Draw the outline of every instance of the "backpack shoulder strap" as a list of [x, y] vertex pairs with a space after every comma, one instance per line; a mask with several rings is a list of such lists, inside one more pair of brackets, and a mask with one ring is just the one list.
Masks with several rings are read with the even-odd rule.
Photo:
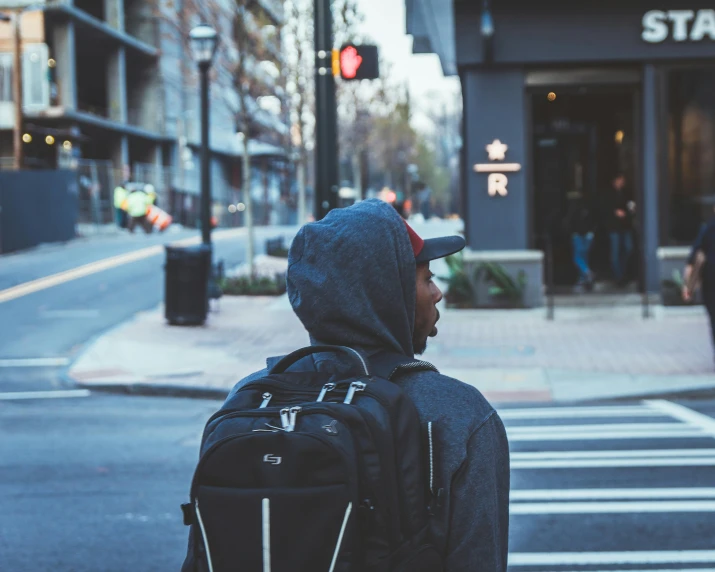
[[390, 352], [381, 352], [369, 357], [370, 370], [376, 375], [392, 382], [400, 376], [410, 372], [425, 371], [431, 371], [439, 373], [438, 369], [432, 364], [428, 362], [414, 359], [401, 354]]

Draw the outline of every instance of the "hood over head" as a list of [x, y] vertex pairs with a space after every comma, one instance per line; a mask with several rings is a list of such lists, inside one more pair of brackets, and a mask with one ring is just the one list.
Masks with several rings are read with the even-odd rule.
[[292, 308], [314, 341], [363, 349], [367, 351], [383, 349], [414, 357], [412, 341], [415, 317], [416, 277], [416, 262], [411, 242], [403, 219], [391, 205], [376, 199], [370, 199], [342, 209], [334, 209], [322, 220], [303, 226], [293, 241], [289, 254], [287, 280], [287, 289]]

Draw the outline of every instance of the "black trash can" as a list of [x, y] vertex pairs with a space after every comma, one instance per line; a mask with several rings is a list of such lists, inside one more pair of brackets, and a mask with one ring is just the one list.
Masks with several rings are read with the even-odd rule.
[[206, 245], [200, 245], [192, 247], [182, 247], [166, 246], [165, 283], [165, 318], [171, 325], [200, 325], [205, 322], [208, 310], [208, 283], [211, 266], [211, 247]]

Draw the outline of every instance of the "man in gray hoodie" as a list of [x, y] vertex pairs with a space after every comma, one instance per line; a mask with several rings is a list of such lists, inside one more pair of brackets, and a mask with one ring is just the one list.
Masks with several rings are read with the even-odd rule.
[[[303, 226], [291, 245], [287, 278], [288, 295], [294, 311], [308, 332], [312, 344], [331, 344], [353, 347], [367, 357], [387, 351], [413, 358], [425, 351], [428, 338], [437, 335], [438, 303], [443, 296], [432, 280], [429, 261], [457, 252], [465, 246], [464, 239], [458, 236], [422, 240], [387, 202], [367, 200], [348, 208], [331, 211], [323, 220]], [[432, 541], [443, 555], [447, 572], [505, 572], [507, 568], [510, 476], [508, 444], [505, 429], [499, 416], [476, 388], [433, 371], [420, 371], [403, 375], [396, 381], [412, 399], [423, 423], [432, 421], [436, 478], [444, 492], [444, 497], [432, 520]], [[347, 366], [334, 354], [314, 354], [298, 362], [291, 370], [340, 372]], [[236, 387], [267, 374], [264, 369], [241, 381]], [[269, 358], [269, 368], [281, 358]]]

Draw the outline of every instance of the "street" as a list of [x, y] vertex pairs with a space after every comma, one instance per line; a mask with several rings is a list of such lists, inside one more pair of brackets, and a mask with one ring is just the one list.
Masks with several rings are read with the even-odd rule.
[[[141, 311], [155, 306], [162, 300], [162, 256], [157, 254], [88, 275], [0, 303], [0, 430], [5, 437], [0, 443], [0, 570], [16, 572], [151, 571], [178, 570], [184, 554], [187, 530], [182, 524], [179, 506], [187, 497], [203, 424], [221, 402], [178, 398], [113, 395], [69, 387], [63, 374], [70, 361], [97, 336]], [[513, 572], [657, 570], [715, 570], [715, 400], [685, 401], [655, 399], [596, 404], [497, 405], [509, 433], [512, 461], [510, 568]], [[188, 232], [162, 237], [121, 237], [46, 247], [0, 259], [0, 280], [6, 289], [106, 258], [196, 235]], [[244, 238], [240, 236], [216, 241], [216, 256], [235, 266], [245, 255]], [[263, 228], [258, 232], [260, 249], [265, 237], [283, 234], [287, 229]]]
[[[584, 570], [715, 570], [712, 540], [715, 535], [715, 447], [715, 401], [683, 402], [686, 409], [704, 414], [701, 425], [680, 421], [663, 412], [672, 402], [632, 403], [594, 407], [504, 408], [499, 410], [507, 425], [512, 449], [512, 488], [510, 570], [517, 572]], [[179, 570], [187, 537], [179, 506], [186, 499], [204, 423], [220, 402], [171, 398], [117, 396], [94, 393], [86, 397], [54, 399], [0, 399], [0, 427], [7, 436], [0, 444], [0, 496], [5, 499], [0, 517], [0, 570], [36, 572], [44, 571], [105, 572]]]
[[[88, 240], [80, 240], [64, 245], [48, 245], [34, 250], [3, 257], [0, 263], [0, 293], [9, 288], [102, 260], [152, 247], [156, 247], [156, 254], [0, 303], [0, 386], [0, 391], [56, 388], [62, 385], [58, 369], [46, 370], [45, 365], [62, 368], [98, 335], [130, 318], [137, 312], [155, 307], [163, 298], [164, 279], [163, 274], [164, 257], [162, 245], [197, 237], [197, 231], [184, 231], [165, 235], [126, 235]], [[245, 261], [245, 234], [240, 229], [226, 239], [217, 238], [214, 242], [214, 260], [224, 260], [227, 269]], [[290, 234], [290, 227], [261, 227], [256, 229], [256, 252], [263, 252], [265, 238]]]

